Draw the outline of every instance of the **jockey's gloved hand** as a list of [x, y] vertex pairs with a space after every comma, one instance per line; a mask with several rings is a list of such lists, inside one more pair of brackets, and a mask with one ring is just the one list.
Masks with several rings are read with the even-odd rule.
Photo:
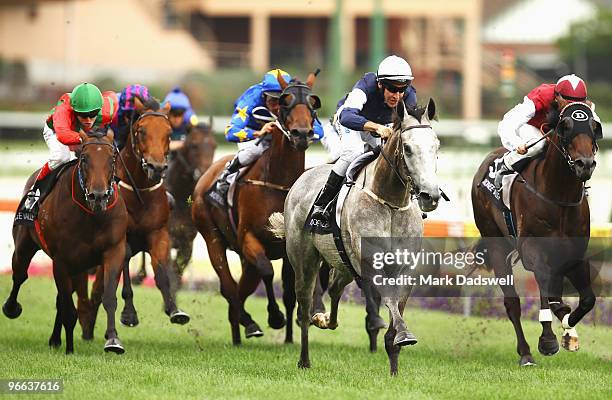
[[527, 153], [528, 149], [526, 144], [521, 144], [516, 148], [516, 152], [519, 154], [523, 155]]
[[376, 129], [376, 133], [380, 138], [384, 139], [388, 139], [391, 135], [393, 132], [392, 128], [383, 125], [379, 125]]

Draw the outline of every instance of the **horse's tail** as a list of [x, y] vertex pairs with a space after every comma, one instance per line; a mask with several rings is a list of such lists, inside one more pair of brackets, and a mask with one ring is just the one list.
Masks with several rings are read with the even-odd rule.
[[284, 217], [283, 213], [279, 212], [275, 212], [269, 217], [268, 221], [268, 225], [267, 229], [274, 234], [274, 236], [280, 239], [285, 239], [285, 232]]

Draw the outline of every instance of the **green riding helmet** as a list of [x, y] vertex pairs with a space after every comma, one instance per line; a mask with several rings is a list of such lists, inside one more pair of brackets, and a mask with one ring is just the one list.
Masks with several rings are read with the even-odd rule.
[[72, 108], [77, 113], [85, 113], [101, 109], [103, 105], [103, 98], [101, 92], [95, 85], [88, 83], [82, 83], [75, 87], [70, 95]]

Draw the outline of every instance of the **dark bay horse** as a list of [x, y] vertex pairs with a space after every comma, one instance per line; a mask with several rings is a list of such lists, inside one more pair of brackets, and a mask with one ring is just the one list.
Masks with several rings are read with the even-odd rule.
[[[210, 166], [213, 160], [215, 150], [217, 145], [212, 132], [212, 116], [208, 124], [201, 123], [188, 129], [183, 146], [178, 150], [171, 154], [168, 167], [168, 171], [164, 182], [169, 193], [173, 195], [175, 203], [170, 212], [169, 223], [169, 230], [171, 242], [171, 249], [176, 249], [176, 254], [170, 253], [170, 262], [178, 281], [179, 286], [185, 269], [191, 259], [193, 244], [197, 232], [191, 217], [191, 197], [197, 181]], [[137, 276], [133, 278], [133, 282], [141, 281], [146, 275], [143, 256], [143, 262]]]
[[[539, 341], [538, 350], [545, 355], [555, 354], [560, 348], [551, 326], [553, 313], [561, 320], [566, 331], [562, 341], [566, 349], [575, 350], [577, 345], [577, 336], [572, 329], [594, 306], [595, 296], [592, 290], [589, 263], [583, 259], [590, 236], [590, 215], [584, 184], [591, 177], [596, 165], [594, 158], [597, 147], [596, 140], [601, 137], [601, 128], [587, 104], [575, 102], [568, 105], [562, 110], [560, 116], [551, 118], [550, 125], [556, 127], [548, 138], [549, 144], [543, 158], [532, 160], [513, 185], [510, 200], [511, 210], [516, 219], [517, 242], [516, 248], [526, 269], [533, 272], [540, 291], [541, 301], [540, 321], [543, 329]], [[488, 155], [476, 174], [472, 186], [472, 199], [475, 221], [488, 251], [487, 267], [492, 268], [497, 276], [502, 277], [512, 273], [512, 266], [506, 260], [514, 247], [512, 242], [501, 239], [509, 234], [501, 212], [479, 186], [493, 161], [507, 150], [499, 148]], [[507, 314], [514, 327], [517, 339], [517, 349], [521, 366], [535, 364], [523, 331], [520, 319], [521, 313], [520, 300], [515, 288], [511, 286], [502, 286]], [[567, 277], [579, 293], [580, 298], [578, 307], [573, 311], [561, 301], [563, 277]]]
[[[63, 325], [66, 335], [66, 354], [73, 352], [73, 332], [77, 319], [77, 314], [72, 297], [73, 290], [77, 292], [79, 307], [78, 311], [82, 326], [84, 338], [91, 338], [93, 333], [89, 328], [89, 322], [93, 316], [87, 293], [87, 270], [101, 264], [104, 278], [103, 304], [107, 314], [107, 323], [105, 351], [120, 353], [124, 352], [115, 327], [116, 291], [126, 247], [127, 212], [114, 180], [116, 150], [112, 133], [96, 132], [90, 136], [81, 133], [83, 146], [77, 163], [69, 166], [60, 174], [55, 187], [41, 203], [35, 227], [20, 225], [13, 226], [15, 249], [12, 260], [13, 276], [13, 289], [3, 307], [4, 314], [10, 318], [17, 318], [22, 310], [17, 298], [20, 286], [27, 278], [27, 270], [31, 259], [40, 248], [53, 259], [53, 273], [58, 292], [56, 303], [57, 310], [53, 332], [49, 340], [49, 346], [57, 347], [61, 346], [61, 329]], [[25, 187], [27, 191], [38, 174], [34, 173], [29, 179]]]
[[[197, 228], [206, 242], [210, 260], [220, 280], [221, 292], [229, 304], [229, 316], [233, 344], [241, 344], [239, 324], [245, 326], [246, 338], [264, 335], [258, 325], [244, 309], [244, 303], [247, 297], [254, 292], [260, 281], [264, 282], [268, 300], [268, 324], [276, 330], [286, 325], [286, 342], [292, 342], [292, 323], [286, 324], [285, 317], [277, 305], [272, 284], [274, 272], [270, 260], [283, 258], [283, 297], [289, 322], [295, 306], [295, 294], [293, 284], [293, 270], [286, 258], [284, 241], [277, 239], [266, 228], [268, 218], [272, 213], [283, 210], [285, 198], [290, 187], [304, 171], [305, 151], [314, 135], [313, 126], [320, 103], [319, 98], [310, 93], [316, 76], [311, 73], [305, 84], [299, 82], [287, 84], [279, 74], [278, 79], [283, 91], [280, 98], [281, 110], [277, 127], [272, 133], [272, 145], [239, 181], [234, 198], [233, 216], [237, 224], [234, 231], [227, 211], [218, 208], [209, 203], [205, 195], [214, 183], [231, 156], [225, 157], [215, 162], [197, 183], [193, 196], [192, 217]], [[226, 255], [227, 247], [241, 255], [242, 271], [239, 283], [234, 280], [229, 270]]]
[[[119, 154], [119, 161], [117, 165], [117, 176], [120, 180], [119, 184], [121, 195], [126, 205], [128, 213], [127, 249], [123, 272], [124, 282], [122, 293], [125, 305], [121, 315], [121, 322], [127, 326], [136, 326], [139, 322], [133, 303], [133, 295], [129, 273], [129, 259], [142, 250], [150, 254], [156, 285], [162, 294], [165, 313], [169, 316], [172, 323], [183, 324], [189, 322], [189, 316], [177, 308], [174, 296], [170, 289], [170, 283], [172, 279], [172, 270], [169, 266], [169, 257], [170, 241], [168, 229], [168, 222], [170, 211], [163, 180], [167, 167], [167, 155], [169, 151], [169, 142], [171, 127], [167, 117], [169, 105], [160, 111], [158, 102], [153, 99], [145, 103], [136, 97], [135, 107], [138, 114], [130, 128], [125, 146]], [[92, 293], [92, 300], [95, 311], [99, 303], [101, 290], [100, 273], [98, 272]]]

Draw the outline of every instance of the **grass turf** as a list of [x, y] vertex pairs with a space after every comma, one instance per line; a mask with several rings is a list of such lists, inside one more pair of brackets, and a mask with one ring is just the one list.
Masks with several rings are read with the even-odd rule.
[[[60, 378], [64, 380], [63, 398], [86, 399], [110, 398], [133, 399], [181, 398], [244, 399], [345, 399], [399, 399], [550, 398], [570, 395], [572, 399], [612, 399], [611, 379], [612, 375], [612, 328], [585, 326], [579, 328], [582, 348], [577, 354], [563, 351], [552, 357], [543, 357], [536, 352], [540, 326], [537, 322], [525, 321], [523, 326], [539, 366], [527, 368], [518, 367], [513, 329], [507, 320], [470, 318], [436, 312], [407, 309], [406, 320], [420, 341], [417, 345], [401, 350], [399, 377], [389, 378], [387, 360], [380, 334], [378, 354], [367, 352], [367, 337], [363, 329], [364, 309], [355, 304], [340, 304], [339, 328], [334, 332], [310, 328], [311, 370], [300, 370], [295, 366], [299, 356], [299, 331], [294, 332], [295, 344], [283, 345], [284, 333], [267, 328], [263, 338], [244, 340], [241, 347], [231, 346], [226, 301], [216, 293], [180, 293], [179, 303], [193, 318], [188, 326], [172, 326], [161, 310], [161, 296], [156, 289], [135, 288], [135, 303], [142, 323], [136, 328], [117, 327], [127, 353], [121, 356], [103, 353], [104, 312], [101, 307], [93, 343], [80, 340], [80, 326], [75, 328], [75, 355], [66, 356], [63, 342], [61, 350], [51, 350], [47, 345], [54, 318], [55, 289], [52, 280], [32, 277], [22, 288], [19, 299], [25, 311], [16, 321], [0, 316], [0, 378]], [[265, 300], [252, 297], [246, 307], [263, 328], [266, 324]], [[3, 302], [10, 289], [10, 276], [0, 276], [0, 294]]]

